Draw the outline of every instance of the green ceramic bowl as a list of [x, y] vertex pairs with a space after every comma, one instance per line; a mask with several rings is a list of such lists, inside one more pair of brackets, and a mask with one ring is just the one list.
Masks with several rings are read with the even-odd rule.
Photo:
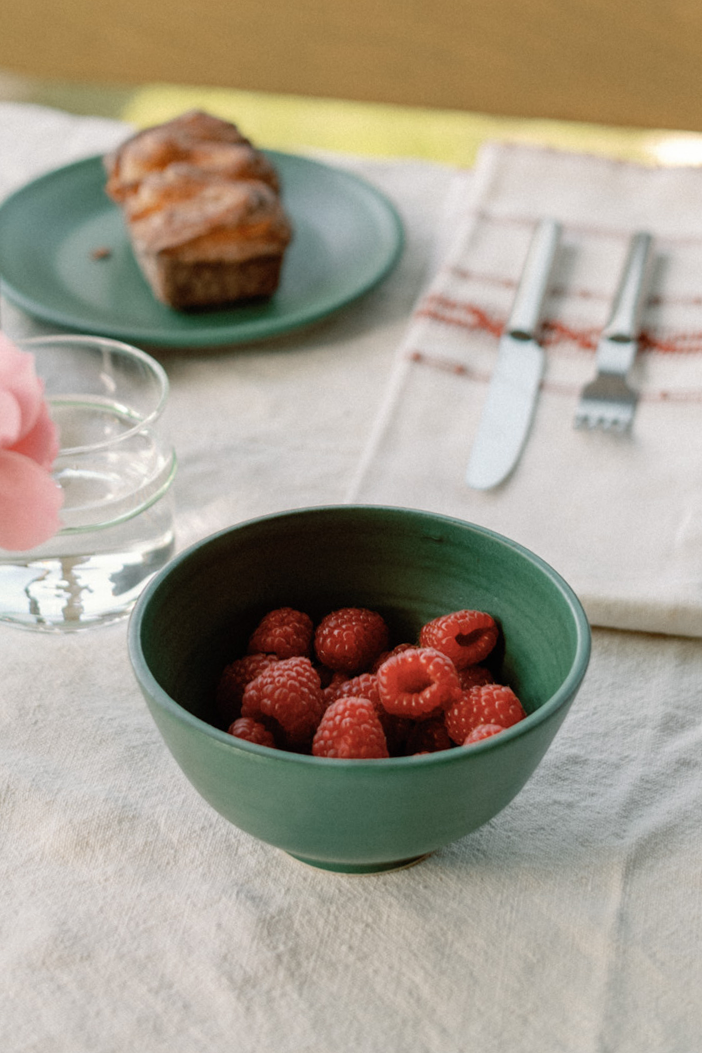
[[[462, 521], [413, 510], [367, 506], [340, 506], [306, 509], [244, 522], [193, 545], [154, 577], [138, 601], [129, 624], [130, 657], [139, 685], [163, 739], [187, 778], [208, 803], [239, 828], [315, 867], [344, 872], [376, 872], [406, 865], [480, 827], [510, 803], [541, 761], [579, 688], [589, 660], [590, 629], [579, 600], [561, 577], [534, 554], [502, 536]], [[249, 633], [266, 610], [292, 605], [317, 619], [338, 606], [361, 606], [379, 610], [387, 619], [396, 642], [415, 639], [421, 624], [440, 614], [468, 607], [489, 611], [503, 628], [504, 646], [498, 658], [503, 679], [515, 688], [528, 714], [525, 720], [483, 743], [427, 755], [363, 761], [326, 759], [279, 751], [237, 740], [218, 728], [212, 697], [223, 665], [244, 653]]]

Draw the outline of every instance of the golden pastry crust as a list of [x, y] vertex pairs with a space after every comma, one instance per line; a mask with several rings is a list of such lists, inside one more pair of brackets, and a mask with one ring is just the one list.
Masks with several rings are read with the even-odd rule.
[[218, 307], [253, 297], [270, 296], [278, 286], [284, 254], [292, 237], [292, 227], [280, 201], [277, 173], [264, 154], [253, 147], [233, 125], [198, 111], [191, 111], [181, 117], [133, 136], [104, 161], [108, 175], [107, 192], [122, 208], [136, 259], [156, 298], [175, 309]]
[[201, 169], [219, 172], [231, 178], [258, 179], [268, 183], [275, 189], [279, 189], [276, 171], [263, 153], [255, 148], [248, 139], [243, 136], [235, 125], [200, 111], [194, 110], [163, 124], [143, 130], [133, 136], [104, 159], [108, 177], [106, 189], [112, 199], [121, 204], [136, 190], [143, 179], [152, 173], [165, 170], [171, 164], [187, 162]]
[[188, 162], [177, 162], [160, 171], [154, 172], [144, 178], [124, 202], [122, 207], [127, 222], [132, 224], [154, 213], [181, 206], [185, 209], [195, 207], [192, 203], [198, 200], [209, 214], [217, 201], [242, 201], [242, 208], [246, 201], [249, 209], [257, 202], [259, 208], [265, 205], [271, 207], [280, 200], [278, 192], [268, 183], [255, 177], [233, 176], [227, 172], [203, 170]]
[[277, 195], [264, 183], [252, 181], [229, 182], [212, 179], [188, 193], [184, 189], [162, 207], [151, 209], [130, 223], [132, 241], [140, 250], [155, 253], [178, 252], [182, 259], [194, 259], [199, 254], [210, 256], [217, 253], [229, 259], [244, 259], [256, 254], [282, 252], [290, 241], [291, 229]]

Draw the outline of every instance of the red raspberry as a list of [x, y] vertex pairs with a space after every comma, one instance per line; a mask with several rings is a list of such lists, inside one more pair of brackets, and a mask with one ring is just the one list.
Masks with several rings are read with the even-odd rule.
[[458, 670], [459, 680], [464, 691], [469, 689], [469, 688], [495, 682], [493, 675], [488, 669], [480, 665], [470, 665], [462, 669]]
[[447, 711], [445, 719], [448, 732], [455, 743], [463, 744], [467, 736], [479, 725], [488, 724], [500, 725], [503, 729], [511, 726], [524, 718], [526, 714], [518, 698], [509, 687], [495, 684], [490, 684], [474, 687], [462, 693], [459, 699], [453, 703]]
[[228, 733], [233, 736], [261, 745], [267, 746], [274, 749], [276, 745], [272, 733], [262, 724], [255, 721], [251, 718], [245, 717], [241, 717], [231, 724], [228, 729]]
[[348, 680], [341, 686], [338, 697], [360, 696], [368, 699], [373, 703], [385, 734], [388, 749], [391, 755], [398, 755], [404, 752], [404, 748], [409, 730], [409, 722], [403, 718], [392, 715], [386, 711], [381, 702], [378, 685], [377, 676], [371, 673], [363, 673]]
[[478, 725], [466, 738], [463, 744], [465, 746], [493, 736], [504, 730], [503, 726], [496, 724], [489, 723]]
[[408, 755], [420, 753], [431, 753], [453, 748], [454, 744], [449, 735], [443, 717], [432, 719], [415, 724], [410, 732], [407, 740], [406, 751]]
[[329, 705], [338, 698], [342, 690], [349, 681], [348, 675], [338, 672], [336, 672], [331, 675], [328, 683], [323, 688], [323, 695], [325, 700], [325, 704]]
[[228, 726], [239, 716], [245, 686], [278, 659], [272, 655], [258, 654], [245, 656], [229, 664], [223, 671], [216, 689], [215, 702], [224, 726]]
[[242, 716], [252, 718], [268, 727], [277, 739], [284, 741], [291, 749], [300, 749], [309, 743], [325, 709], [320, 680], [309, 659], [304, 657], [294, 657], [273, 663], [245, 688], [242, 705]]
[[378, 686], [377, 676], [371, 673], [362, 673], [354, 677], [346, 680], [339, 688], [338, 697], [349, 697], [353, 696], [366, 698], [373, 702], [377, 709], [380, 705], [380, 698]]
[[334, 678], [341, 675], [336, 673], [332, 670], [317, 662], [313, 658], [313, 665], [319, 676], [322, 687], [325, 688], [331, 684]]
[[376, 710], [385, 734], [388, 750], [391, 756], [404, 756], [407, 751], [406, 746], [409, 733], [415, 725], [415, 721], [388, 713], [381, 704]]
[[312, 621], [308, 615], [289, 607], [284, 607], [274, 610], [265, 615], [249, 639], [248, 654], [265, 653], [273, 654], [282, 659], [309, 655], [314, 629]]
[[415, 648], [390, 657], [380, 668], [377, 674], [381, 703], [390, 714], [422, 720], [437, 715], [437, 710], [445, 709], [462, 694], [455, 667], [447, 656], [432, 648]]
[[388, 644], [388, 631], [385, 621], [379, 613], [362, 608], [342, 608], [332, 612], [323, 619], [317, 628], [315, 635], [315, 647], [318, 658], [325, 665], [333, 670], [354, 674], [368, 668], [382, 651], [386, 649]]
[[384, 733], [375, 708], [370, 700], [360, 697], [343, 697], [331, 704], [324, 715], [315, 734], [312, 746], [312, 754], [319, 757], [331, 757], [347, 759], [368, 759], [389, 757]]
[[377, 673], [378, 669], [388, 658], [407, 650], [416, 649], [417, 644], [403, 643], [395, 646], [392, 650], [382, 652], [373, 664], [370, 670], [371, 673]]
[[480, 662], [490, 653], [498, 638], [498, 628], [493, 619], [489, 614], [473, 610], [461, 610], [437, 618], [424, 625], [420, 632], [420, 645], [427, 647], [432, 647], [449, 656], [458, 669]]

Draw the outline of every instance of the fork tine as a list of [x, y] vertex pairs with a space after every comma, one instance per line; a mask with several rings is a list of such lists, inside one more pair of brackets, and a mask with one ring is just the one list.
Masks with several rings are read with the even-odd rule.
[[631, 428], [638, 397], [625, 380], [636, 355], [639, 317], [647, 289], [647, 283], [650, 273], [652, 240], [649, 234], [640, 231], [631, 238], [627, 259], [609, 320], [599, 341], [596, 359], [597, 372], [594, 380], [584, 387], [574, 421], [575, 428], [596, 428], [623, 433]]
[[615, 413], [610, 409], [604, 410], [593, 408], [581, 410], [576, 414], [574, 426], [579, 429], [598, 429], [623, 433], [629, 431], [633, 422], [633, 407], [626, 414], [620, 409]]
[[631, 427], [638, 399], [636, 394], [628, 385], [622, 376], [606, 372], [601, 372], [582, 391], [574, 422], [576, 428], [585, 427], [619, 431], [626, 431]]
[[637, 396], [621, 377], [608, 373], [598, 374], [595, 380], [584, 388], [576, 414], [574, 423], [576, 428], [599, 428], [621, 432], [627, 431], [631, 427], [637, 402]]

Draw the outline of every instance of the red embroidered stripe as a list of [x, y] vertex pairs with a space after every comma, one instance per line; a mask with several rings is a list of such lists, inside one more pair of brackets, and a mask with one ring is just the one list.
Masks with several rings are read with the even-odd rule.
[[[426, 353], [419, 350], [415, 350], [407, 353], [407, 358], [412, 362], [481, 383], [489, 382], [491, 375], [488, 371], [477, 370], [450, 358]], [[702, 389], [689, 389], [673, 392], [664, 390], [643, 392], [639, 396], [641, 401], [652, 402], [691, 403], [702, 403]], [[541, 389], [550, 393], [577, 399], [583, 385], [557, 383], [547, 379], [541, 382]]]
[[[494, 287], [516, 290], [518, 284], [516, 280], [500, 276], [473, 271], [454, 265], [446, 269], [448, 273], [463, 280]], [[550, 297], [580, 299], [593, 301], [610, 302], [612, 294], [583, 288], [577, 288], [555, 285], [549, 290]], [[648, 306], [655, 306], [668, 305], [697, 307], [702, 305], [702, 295], [678, 296], [652, 294], [647, 300]]]
[[[482, 331], [498, 339], [504, 330], [507, 319], [496, 316], [477, 304], [465, 301], [458, 301], [437, 295], [430, 295], [424, 299], [415, 312], [415, 317], [428, 318], [441, 324], [460, 327], [473, 331]], [[573, 328], [558, 321], [546, 319], [543, 325], [543, 344], [549, 348], [572, 347], [587, 351], [595, 351], [600, 331], [599, 327]], [[696, 331], [658, 335], [651, 330], [646, 330], [641, 333], [640, 346], [641, 351], [670, 354], [689, 354], [702, 352], [702, 331]]]

